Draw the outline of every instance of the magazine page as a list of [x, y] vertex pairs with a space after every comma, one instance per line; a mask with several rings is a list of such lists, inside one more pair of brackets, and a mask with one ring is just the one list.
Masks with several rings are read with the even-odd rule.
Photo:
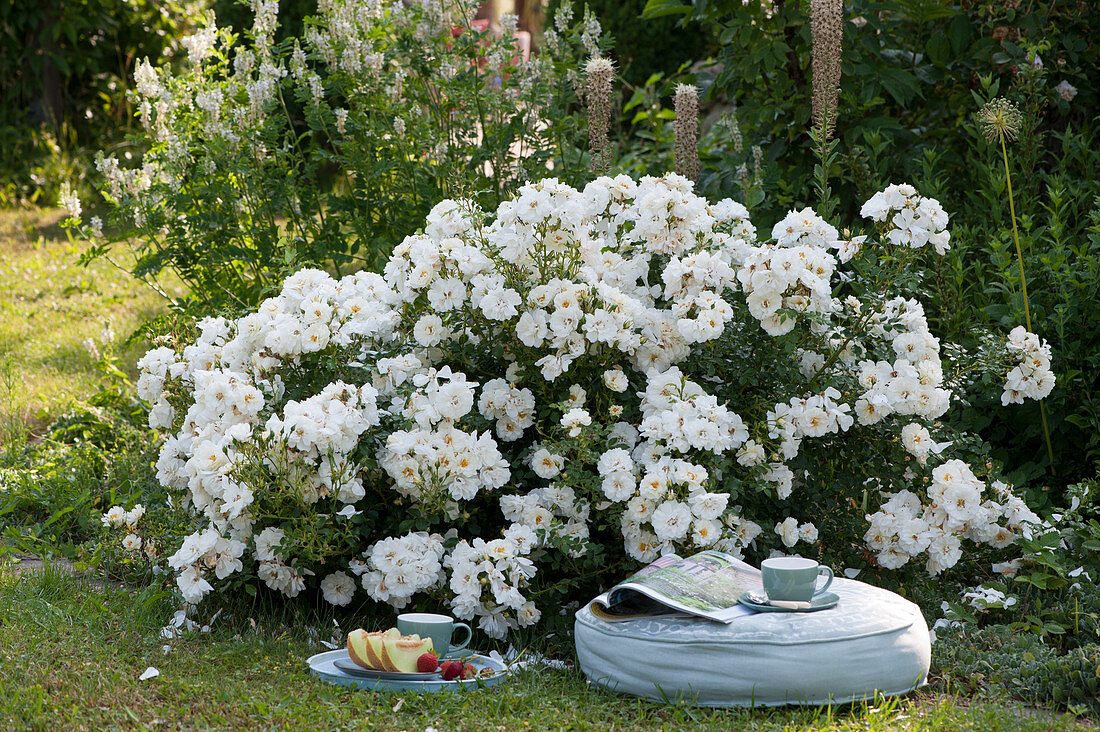
[[600, 619], [611, 622], [657, 617], [692, 617], [689, 614], [682, 612], [640, 593], [628, 589], [616, 596], [617, 602], [613, 604], [608, 600], [609, 592], [605, 592], [593, 599], [590, 605], [590, 610], [594, 616]]
[[[738, 604], [740, 595], [744, 592], [761, 588], [760, 572], [744, 562], [722, 552], [708, 550], [685, 559], [674, 555], [665, 555], [633, 575], [596, 600], [615, 615], [629, 617], [662, 614], [660, 606], [721, 622], [731, 622], [736, 618], [752, 614], [752, 610]], [[637, 593], [649, 599], [638, 598]]]

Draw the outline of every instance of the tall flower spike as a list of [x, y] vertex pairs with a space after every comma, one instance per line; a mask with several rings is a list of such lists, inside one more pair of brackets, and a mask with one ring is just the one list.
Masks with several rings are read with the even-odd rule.
[[812, 113], [815, 126], [824, 126], [827, 137], [831, 135], [831, 129], [836, 119], [837, 105], [841, 75], [841, 64], [843, 25], [843, 0], [811, 0], [812, 78]]
[[674, 100], [675, 120], [674, 128], [675, 138], [674, 152], [676, 172], [690, 180], [698, 181], [699, 167], [697, 138], [698, 126], [698, 95], [696, 86], [688, 84], [678, 84], [675, 90]]
[[738, 155], [743, 154], [743, 137], [739, 127], [739, 123], [737, 117], [736, 108], [727, 113], [725, 120], [729, 128], [734, 152]]
[[[982, 133], [990, 143], [999, 143], [1003, 161], [1011, 221], [1020, 279], [1021, 290], [1027, 331], [1032, 332], [1032, 324], [1025, 270], [1015, 211], [1013, 190], [1006, 143], [1015, 139], [1019, 133], [1024, 121], [1021, 112], [1016, 105], [1004, 98], [996, 98], [984, 104], [977, 114], [978, 123]], [[1040, 398], [1040, 412], [1049, 461], [1053, 469], [1054, 459], [1049, 428], [1045, 412], [1045, 402]]]
[[608, 135], [611, 107], [611, 84], [614, 73], [614, 65], [608, 58], [593, 56], [586, 64], [586, 93], [588, 109], [589, 145], [591, 156], [593, 172], [598, 174], [607, 172], [610, 166], [610, 145]]

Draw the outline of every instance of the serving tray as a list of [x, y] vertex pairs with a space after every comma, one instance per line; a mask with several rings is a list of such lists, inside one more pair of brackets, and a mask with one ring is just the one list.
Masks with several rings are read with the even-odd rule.
[[431, 693], [469, 690], [494, 686], [506, 680], [509, 674], [506, 666], [501, 662], [484, 655], [472, 653], [462, 659], [464, 663], [472, 664], [479, 670], [486, 668], [493, 669], [493, 674], [472, 679], [444, 681], [439, 674], [430, 674], [428, 678], [421, 678], [422, 674], [416, 674], [416, 678], [403, 678], [396, 674], [374, 677], [342, 670], [336, 662], [352, 664], [346, 648], [318, 653], [307, 660], [311, 673], [325, 683], [374, 691], [411, 691]]

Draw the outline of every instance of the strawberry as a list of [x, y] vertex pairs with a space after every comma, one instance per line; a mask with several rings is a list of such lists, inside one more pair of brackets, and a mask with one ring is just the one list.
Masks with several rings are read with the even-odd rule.
[[472, 665], [464, 665], [463, 672], [461, 678], [464, 680], [468, 680], [476, 678], [477, 674], [477, 669]]
[[461, 661], [453, 660], [455, 661], [445, 661], [440, 668], [443, 679], [449, 681], [462, 676], [463, 672], [463, 665]]
[[423, 673], [430, 673], [436, 671], [439, 666], [437, 657], [432, 652], [426, 652], [417, 658], [417, 671]]

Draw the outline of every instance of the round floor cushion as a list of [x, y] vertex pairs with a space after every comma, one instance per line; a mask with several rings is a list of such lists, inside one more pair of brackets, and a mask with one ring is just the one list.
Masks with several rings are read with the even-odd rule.
[[678, 617], [607, 622], [593, 616], [587, 606], [576, 613], [575, 634], [579, 664], [590, 681], [607, 689], [660, 701], [684, 703], [710, 707], [840, 703], [870, 698], [876, 693], [888, 696], [908, 692], [923, 684], [930, 665], [929, 629], [919, 608], [897, 594], [856, 581], [837, 578], [829, 589], [840, 597], [836, 608], [809, 613], [758, 613], [723, 624], [702, 619]]

